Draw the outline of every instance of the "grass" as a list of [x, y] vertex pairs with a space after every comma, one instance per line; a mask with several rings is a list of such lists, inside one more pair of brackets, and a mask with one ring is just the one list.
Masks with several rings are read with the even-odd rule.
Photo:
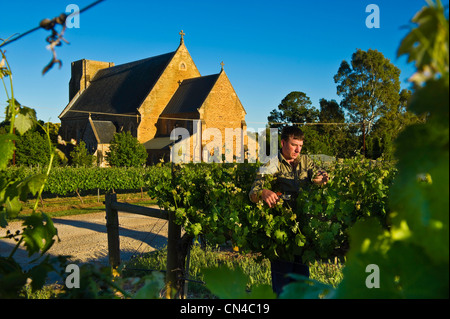
[[[240, 267], [249, 278], [248, 287], [252, 287], [253, 285], [270, 284], [270, 265], [269, 261], [265, 259], [259, 260], [258, 256], [254, 254], [249, 254], [245, 255], [229, 251], [224, 251], [217, 248], [206, 247], [204, 250], [198, 245], [194, 245], [191, 250], [190, 255], [189, 271], [188, 290], [188, 298], [193, 299], [199, 298], [204, 299], [216, 298], [204, 285], [203, 280], [202, 269], [221, 265], [225, 265], [231, 268]], [[130, 260], [125, 266], [123, 273], [125, 276], [138, 277], [148, 274], [148, 270], [154, 270], [165, 271], [167, 256], [167, 248], [162, 250], [154, 251], [137, 258]]]
[[[104, 199], [103, 195], [87, 195], [80, 198], [75, 196], [61, 197], [50, 197], [40, 200], [38, 211], [42, 211], [51, 217], [61, 217], [65, 216], [85, 214], [101, 212], [105, 211], [105, 206], [103, 203]], [[127, 193], [117, 194], [118, 201], [142, 205], [152, 205], [156, 204], [156, 200], [149, 198], [147, 194], [144, 194], [140, 193]], [[34, 200], [28, 200], [22, 203], [24, 207], [17, 218], [19, 220], [24, 216], [31, 214], [34, 203]]]
[[[188, 292], [188, 298], [193, 299], [199, 298], [203, 299], [216, 298], [205, 286], [203, 282], [203, 276], [201, 272], [203, 268], [225, 265], [232, 269], [239, 267], [248, 277], [247, 288], [264, 284], [271, 285], [271, 277], [270, 264], [269, 260], [262, 258], [257, 254], [242, 254], [235, 252], [208, 247], [201, 249], [199, 245], [195, 245], [191, 248], [189, 271]], [[154, 270], [165, 271], [167, 252], [164, 248], [163, 250], [155, 251], [134, 259], [126, 263], [123, 273], [126, 276], [139, 277], [149, 273], [149, 270]], [[310, 278], [328, 285], [335, 287], [339, 284], [343, 277], [342, 272], [343, 265], [335, 259], [335, 262], [322, 262], [316, 261], [310, 265]]]
[[[201, 269], [223, 265], [233, 268], [240, 267], [248, 277], [248, 288], [262, 284], [271, 285], [270, 261], [262, 258], [257, 254], [243, 254], [234, 252], [230, 249], [223, 249], [207, 247], [202, 250], [199, 245], [193, 245], [190, 255], [188, 289], [188, 298], [196, 298], [207, 299], [216, 298], [204, 285]], [[104, 197], [96, 195], [88, 195], [81, 197], [63, 197], [45, 198], [41, 201], [38, 209], [53, 217], [103, 212], [105, 208], [103, 203]], [[144, 255], [127, 262], [123, 271], [123, 277], [141, 277], [149, 274], [149, 270], [156, 270], [165, 271], [166, 266], [167, 250], [161, 249]], [[335, 259], [335, 261], [321, 262], [317, 261], [310, 265], [310, 278], [317, 281], [336, 287], [343, 278], [342, 271], [343, 265]], [[141, 193], [126, 193], [117, 195], [118, 201], [132, 203], [136, 203], [140, 205], [153, 205], [157, 202]], [[54, 291], [55, 287], [45, 287], [41, 290], [33, 293], [26, 286], [22, 292], [22, 297], [30, 299], [40, 299], [57, 298], [57, 292]], [[23, 203], [23, 209], [18, 218], [25, 215], [31, 214], [34, 201], [30, 200]]]
[[46, 285], [41, 289], [33, 292], [31, 286], [28, 284], [23, 287], [23, 288], [19, 295], [20, 298], [31, 299], [55, 299], [59, 297], [61, 286], [57, 284], [47, 285]]
[[[271, 281], [270, 262], [266, 259], [262, 258], [257, 254], [242, 254], [225, 249], [207, 247], [203, 249], [198, 245], [194, 245], [190, 254], [190, 261], [187, 299], [213, 299], [218, 298], [208, 290], [203, 281], [202, 269], [212, 267], [223, 265], [233, 269], [237, 267], [241, 268], [248, 278], [247, 288], [250, 289], [255, 286], [262, 285], [271, 285]], [[120, 272], [123, 280], [130, 283], [124, 289], [133, 294], [142, 287], [143, 281], [138, 279], [148, 275], [152, 271], [165, 271], [166, 265], [167, 249], [162, 249], [148, 253], [124, 263]], [[331, 286], [336, 287], [343, 278], [342, 271], [343, 265], [336, 260], [333, 262], [316, 262], [310, 265], [310, 278]], [[58, 284], [45, 286], [40, 290], [36, 291], [32, 291], [29, 285], [25, 286], [19, 297], [30, 299], [57, 299], [64, 287]]]

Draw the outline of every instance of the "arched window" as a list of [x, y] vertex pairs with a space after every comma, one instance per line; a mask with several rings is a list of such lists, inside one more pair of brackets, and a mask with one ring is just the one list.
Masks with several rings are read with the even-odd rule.
[[185, 62], [181, 62], [179, 66], [179, 69], [185, 71], [186, 70], [186, 66]]

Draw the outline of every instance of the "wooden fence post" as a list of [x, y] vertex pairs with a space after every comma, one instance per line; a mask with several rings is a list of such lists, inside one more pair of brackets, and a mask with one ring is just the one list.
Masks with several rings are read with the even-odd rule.
[[181, 226], [175, 224], [175, 211], [169, 211], [168, 213], [169, 217], [168, 222], [168, 236], [167, 251], [166, 284], [166, 298], [170, 299], [174, 296], [177, 291], [177, 285], [178, 277], [180, 270], [178, 266], [177, 245], [180, 239], [181, 235]]
[[117, 194], [112, 194], [108, 192], [105, 196], [106, 221], [108, 245], [109, 262], [112, 267], [115, 268], [120, 265], [120, 249], [119, 230], [118, 211], [112, 208], [112, 202], [117, 202]]

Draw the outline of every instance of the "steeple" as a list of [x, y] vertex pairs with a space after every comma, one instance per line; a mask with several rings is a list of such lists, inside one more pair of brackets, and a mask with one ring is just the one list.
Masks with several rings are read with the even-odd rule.
[[180, 34], [181, 38], [180, 39], [180, 45], [183, 44], [184, 44], [184, 36], [185, 34], [182, 29], [179, 34]]

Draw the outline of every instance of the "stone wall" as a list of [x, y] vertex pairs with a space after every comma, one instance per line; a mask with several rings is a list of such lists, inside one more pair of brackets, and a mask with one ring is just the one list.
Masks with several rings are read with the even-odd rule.
[[71, 63], [71, 78], [69, 84], [69, 101], [71, 101], [76, 94], [81, 91], [87, 88], [97, 72], [102, 69], [107, 68], [114, 66], [114, 62], [105, 62], [97, 61], [82, 59]]
[[137, 137], [140, 143], [144, 143], [155, 137], [157, 130], [156, 124], [160, 115], [176, 91], [182, 80], [201, 76], [185, 45], [181, 43], [175, 54], [171, 61], [152, 90], [139, 109], [139, 112], [141, 116], [141, 122], [138, 131]]

